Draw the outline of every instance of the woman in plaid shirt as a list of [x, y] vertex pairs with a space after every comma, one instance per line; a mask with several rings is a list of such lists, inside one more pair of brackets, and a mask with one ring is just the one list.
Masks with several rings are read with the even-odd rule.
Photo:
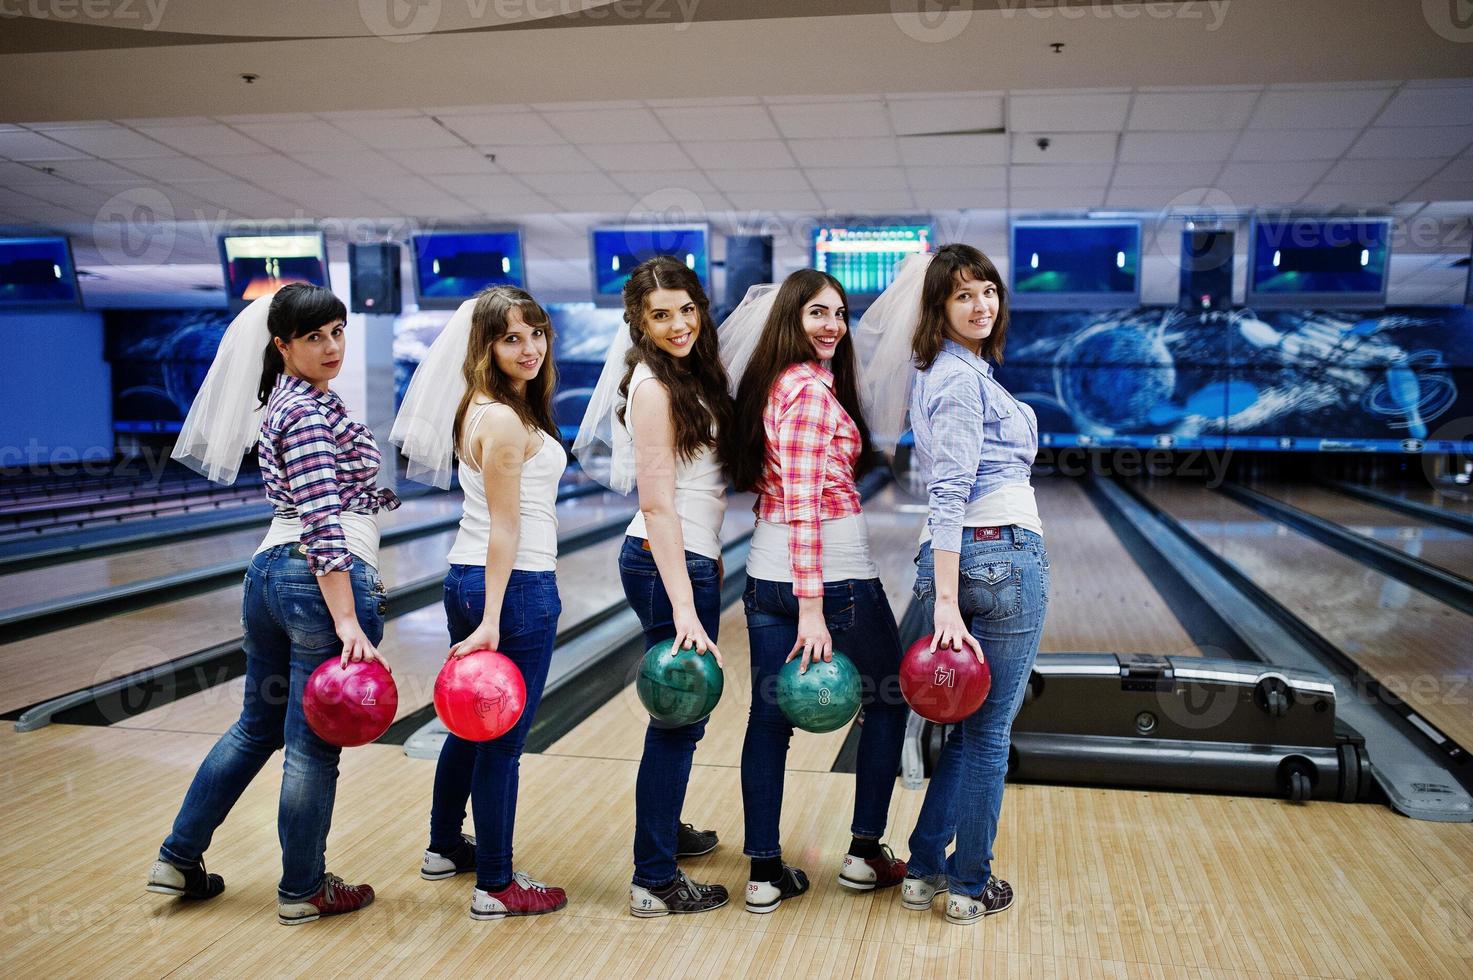
[[[331, 819], [340, 749], [322, 740], [307, 725], [301, 701], [308, 677], [326, 659], [379, 660], [376, 645], [382, 637], [386, 596], [377, 572], [378, 511], [399, 506], [392, 492], [374, 487], [381, 457], [370, 430], [348, 418], [343, 402], [329, 387], [344, 363], [346, 308], [328, 289], [293, 283], [280, 289], [270, 301], [264, 325], [270, 337], [261, 356], [259, 400], [264, 409], [258, 444], [261, 474], [276, 516], [246, 573], [242, 619], [247, 660], [243, 713], [208, 754], [197, 773], [148, 879], [148, 891], [196, 899], [213, 898], [225, 889], [221, 876], [205, 872], [202, 857], [213, 835], [245, 788], [278, 748], [286, 748], [278, 817], [284, 870], [278, 886], [278, 919], [289, 926], [356, 910], [372, 902], [375, 893], [369, 885], [349, 885], [325, 870], [325, 847]], [[230, 328], [249, 327], [262, 308], [250, 307]], [[211, 399], [203, 390], [195, 402], [200, 411], [209, 412]]]
[[777, 293], [756, 348], [740, 382], [734, 423], [724, 435], [727, 464], [737, 489], [757, 492], [757, 521], [748, 562], [749, 580], [744, 601], [749, 632], [753, 697], [742, 757], [746, 853], [751, 860], [747, 910], [764, 914], [809, 888], [805, 872], [782, 864], [779, 830], [786, 753], [793, 728], [775, 701], [776, 676], [785, 662], [801, 656], [804, 669], [814, 657], [829, 661], [836, 646], [849, 656], [863, 677], [865, 718], [860, 741], [851, 842], [839, 875], [840, 885], [863, 891], [898, 885], [907, 869], [881, 842], [901, 752], [907, 708], [897, 689], [901, 652], [897, 625], [870, 556], [856, 480], [870, 465], [870, 438], [858, 402], [854, 351], [847, 327], [847, 303], [841, 283], [825, 273], [805, 268], [788, 277]]

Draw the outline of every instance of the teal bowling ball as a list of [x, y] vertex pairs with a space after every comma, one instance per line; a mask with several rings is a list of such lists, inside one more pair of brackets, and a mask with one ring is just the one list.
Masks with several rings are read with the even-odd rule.
[[640, 700], [653, 719], [666, 724], [679, 726], [691, 724], [707, 717], [719, 702], [724, 686], [723, 672], [712, 653], [699, 654], [693, 649], [676, 650], [674, 640], [665, 640], [650, 648], [641, 662], [635, 685]]
[[848, 724], [858, 712], [861, 705], [861, 678], [851, 659], [835, 650], [832, 661], [812, 660], [806, 673], [800, 673], [801, 658], [796, 658], [784, 665], [778, 675], [777, 700], [779, 708], [795, 727], [814, 733], [834, 731]]

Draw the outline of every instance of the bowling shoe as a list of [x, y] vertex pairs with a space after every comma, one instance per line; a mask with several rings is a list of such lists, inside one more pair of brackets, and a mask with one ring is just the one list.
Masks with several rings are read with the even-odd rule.
[[707, 884], [694, 881], [683, 872], [679, 872], [670, 884], [663, 888], [651, 889], [635, 884], [630, 885], [630, 911], [635, 917], [650, 918], [671, 914], [704, 912], [725, 906], [729, 900], [728, 892], [724, 886], [717, 884]]
[[805, 872], [783, 864], [781, 876], [775, 882], [749, 881], [746, 888], [746, 910], [758, 914], [765, 914], [774, 911], [784, 900], [798, 897], [808, 890], [809, 882]]
[[355, 912], [371, 904], [374, 899], [374, 891], [370, 885], [348, 885], [339, 876], [329, 873], [324, 875], [322, 884], [316, 893], [302, 900], [290, 902], [278, 902], [278, 921], [284, 925], [297, 925], [315, 921], [321, 917]]
[[442, 880], [465, 872], [474, 871], [476, 866], [475, 838], [469, 835], [462, 834], [461, 842], [455, 850], [444, 855], [427, 849], [424, 853], [420, 874], [424, 880]]
[[854, 891], [867, 891], [895, 886], [906, 878], [906, 863], [898, 859], [888, 845], [879, 844], [880, 853], [873, 858], [861, 858], [851, 854], [845, 854], [838, 880], [841, 885]]
[[935, 896], [948, 892], [948, 880], [944, 873], [927, 877], [915, 877], [907, 876], [902, 883], [901, 895], [903, 908], [915, 911], [925, 911], [931, 909]]
[[190, 899], [207, 899], [215, 897], [224, 891], [223, 877], [206, 872], [203, 862], [188, 868], [182, 868], [158, 858], [153, 864], [149, 872], [146, 891]]
[[949, 922], [959, 925], [969, 925], [986, 916], [1006, 910], [1013, 904], [1014, 894], [1011, 885], [993, 875], [989, 880], [980, 897], [952, 894], [948, 899], [946, 910], [946, 917]]
[[475, 888], [470, 912], [471, 918], [479, 920], [492, 920], [512, 916], [539, 915], [556, 911], [567, 905], [566, 891], [558, 887], [552, 887], [531, 878], [523, 872], [514, 872], [512, 882], [503, 889], [491, 892]]
[[712, 830], [696, 830], [691, 823], [680, 823], [677, 834], [676, 858], [697, 857], [710, 853], [718, 846], [719, 840], [717, 833]]

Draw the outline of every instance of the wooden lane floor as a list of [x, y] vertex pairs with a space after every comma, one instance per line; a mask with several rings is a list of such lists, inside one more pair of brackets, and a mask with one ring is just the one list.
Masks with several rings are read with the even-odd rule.
[[[150, 547], [140, 547], [124, 552], [0, 575], [0, 612], [46, 601], [75, 596], [125, 584], [192, 571], [250, 555], [261, 542], [267, 521], [258, 526]], [[399, 509], [379, 515], [381, 531], [460, 513], [460, 493], [431, 495], [407, 499]]]
[[[233, 586], [0, 646], [0, 711], [9, 711], [161, 663], [240, 635], [240, 585]], [[379, 573], [389, 588], [442, 572], [455, 532], [450, 531], [382, 548]], [[598, 524], [630, 509], [627, 501], [616, 494], [599, 494], [564, 501], [557, 506], [563, 533]]]
[[[417, 877], [435, 766], [386, 745], [344, 751], [328, 854], [329, 870], [374, 885], [378, 899], [363, 912], [288, 930], [275, 921], [278, 765], [267, 765], [216, 836], [206, 861], [228, 884], [220, 898], [195, 905], [143, 892], [144, 877], [199, 761], [215, 736], [57, 726], [22, 735], [0, 730], [0, 819], [8, 831], [0, 843], [0, 968], [6, 975], [93, 976], [105, 955], [109, 975], [125, 977], [345, 974], [372, 976], [492, 975], [641, 978], [653, 976], [956, 977], [1467, 977], [1473, 970], [1473, 836], [1466, 825], [1415, 822], [1376, 806], [1023, 785], [1008, 787], [994, 865], [1016, 888], [1015, 908], [970, 927], [949, 926], [940, 911], [905, 912], [895, 890], [854, 895], [833, 880], [847, 834], [852, 776], [823, 772], [789, 772], [786, 858], [809, 871], [814, 889], [768, 916], [744, 912], [740, 784], [735, 771], [696, 760], [689, 797], [723, 839], [716, 853], [685, 863], [695, 878], [724, 883], [739, 900], [702, 915], [637, 921], [626, 913], [635, 762], [534, 754], [523, 759], [516, 846], [518, 867], [569, 890], [570, 905], [554, 915], [486, 923], [469, 919], [470, 879], [426, 882]], [[888, 835], [902, 853], [922, 795], [897, 788]], [[79, 851], [55, 843], [99, 840], [110, 846]]]
[[1462, 577], [1473, 580], [1473, 536], [1410, 515], [1316, 486], [1295, 484], [1264, 484], [1252, 486], [1259, 492], [1314, 515], [1341, 525], [1348, 530]]
[[[445, 660], [449, 640], [443, 608], [437, 603], [387, 622], [380, 649], [392, 668], [399, 697], [396, 721], [432, 703], [434, 682]], [[616, 559], [625, 539], [621, 535], [560, 556], [558, 563], [558, 584], [562, 607], [558, 629], [566, 630], [624, 598]], [[117, 727], [221, 734], [237, 719], [242, 705], [244, 678], [239, 678], [117, 722]], [[751, 511], [734, 505], [729, 511], [723, 533], [726, 541], [750, 529]]]
[[1228, 499], [1225, 495], [1188, 483], [1159, 481], [1136, 484], [1146, 496], [1348, 656], [1353, 661], [1461, 745], [1473, 747], [1473, 644], [1473, 618]]
[[1056, 478], [1035, 480], [1035, 493], [1051, 567], [1051, 593], [1049, 610], [1040, 647], [1041, 652], [1111, 652], [1168, 655], [1202, 655], [1161, 594], [1075, 481]]
[[1446, 493], [1430, 486], [1396, 486], [1388, 487], [1372, 484], [1366, 484], [1370, 488], [1401, 497], [1412, 502], [1440, 508], [1451, 512], [1473, 517], [1473, 487], [1463, 488], [1459, 492]]

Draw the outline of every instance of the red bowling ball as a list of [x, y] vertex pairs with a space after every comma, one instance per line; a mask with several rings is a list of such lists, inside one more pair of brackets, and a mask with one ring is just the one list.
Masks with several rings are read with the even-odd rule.
[[351, 662], [343, 667], [336, 656], [321, 663], [309, 678], [303, 696], [303, 706], [308, 724], [317, 735], [329, 743], [341, 747], [352, 747], [373, 742], [387, 731], [395, 717], [398, 704], [397, 688], [388, 670], [378, 661]]
[[901, 689], [906, 701], [917, 714], [938, 724], [955, 724], [975, 713], [985, 701], [991, 686], [990, 669], [985, 662], [979, 662], [973, 651], [966, 647], [957, 652], [948, 645], [931, 652], [932, 635], [927, 635], [911, 645], [902, 660], [899, 676]]
[[434, 690], [434, 702], [437, 715], [451, 733], [470, 741], [484, 741], [497, 738], [509, 731], [519, 720], [525, 707], [526, 691], [524, 680], [515, 663], [497, 651], [481, 650], [461, 657], [448, 659], [438, 675]]

